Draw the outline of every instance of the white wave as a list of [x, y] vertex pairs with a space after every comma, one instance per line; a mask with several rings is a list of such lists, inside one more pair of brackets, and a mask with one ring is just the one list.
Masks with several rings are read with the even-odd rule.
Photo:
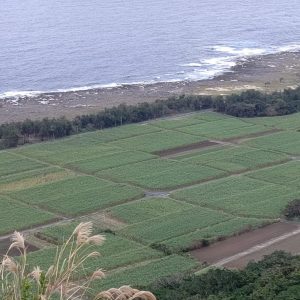
[[16, 98], [29, 97], [33, 97], [39, 95], [43, 93], [42, 91], [7, 91], [9, 92], [5, 92], [1, 94], [0, 95], [0, 99], [3, 98]]
[[233, 67], [236, 63], [236, 59], [230, 56], [225, 56], [227, 57], [216, 57], [203, 60], [203, 64], [204, 63], [207, 65], [218, 66], [219, 68], [224, 67]]
[[300, 44], [289, 44], [291, 45], [281, 46], [277, 48], [277, 52], [296, 52], [300, 51]]
[[213, 49], [214, 50], [218, 52], [226, 53], [238, 56], [244, 56], [242, 57], [248, 56], [252, 56], [265, 54], [267, 51], [266, 49], [260, 48], [243, 48], [239, 49], [227, 46], [214, 46]]
[[180, 66], [187, 67], [200, 67], [204, 65], [201, 63], [186, 63], [188, 64], [184, 64]]

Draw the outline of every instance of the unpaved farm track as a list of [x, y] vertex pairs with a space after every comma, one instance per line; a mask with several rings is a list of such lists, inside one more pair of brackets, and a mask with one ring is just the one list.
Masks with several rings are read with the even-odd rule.
[[256, 261], [262, 259], [264, 255], [270, 254], [277, 250], [283, 250], [295, 254], [300, 253], [300, 225], [295, 223], [279, 222], [259, 229], [236, 236], [230, 238], [216, 243], [211, 246], [192, 251], [191, 255], [202, 262], [206, 262], [217, 267], [242, 268], [246, 266], [248, 262], [254, 260]]

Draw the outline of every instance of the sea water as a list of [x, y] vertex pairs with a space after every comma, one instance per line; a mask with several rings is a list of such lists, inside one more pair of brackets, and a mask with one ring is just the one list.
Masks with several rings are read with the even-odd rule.
[[0, 96], [8, 96], [37, 93], [41, 91], [70, 90], [78, 90], [96, 87], [111, 87], [124, 83], [151, 83], [159, 81], [198, 80], [209, 78], [228, 70], [240, 58], [284, 51], [298, 51], [300, 47], [300, 0], [188, 0], [83, 0], [10, 0], [0, 2]]

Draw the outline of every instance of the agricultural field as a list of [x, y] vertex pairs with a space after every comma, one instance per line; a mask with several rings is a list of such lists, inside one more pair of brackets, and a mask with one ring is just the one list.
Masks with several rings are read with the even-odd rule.
[[0, 196], [1, 215], [0, 222], [0, 234], [5, 234], [10, 233], [15, 230], [20, 230], [26, 228], [30, 228], [30, 227], [39, 225], [53, 221], [57, 218], [55, 215], [27, 205], [14, 200], [4, 196]]
[[286, 206], [292, 201], [300, 198], [300, 123], [299, 114], [281, 117], [241, 119], [212, 112], [199, 112], [86, 133], [63, 139], [25, 146], [0, 152], [0, 235], [4, 238], [15, 230], [23, 230], [30, 243], [40, 249], [29, 254], [29, 263], [47, 268], [55, 255], [56, 249], [73, 231], [80, 222], [92, 220], [95, 224], [95, 232], [106, 235], [106, 241], [102, 246], [94, 248], [103, 255], [87, 262], [87, 270], [78, 273], [79, 279], [97, 268], [105, 268], [108, 276], [97, 284], [96, 289], [117, 287], [123, 284], [143, 286], [164, 277], [180, 273], [198, 271], [203, 268], [203, 263], [192, 258], [185, 252], [233, 236], [279, 221]]
[[172, 160], [162, 159], [155, 159], [146, 161], [107, 170], [96, 174], [102, 178], [108, 178], [114, 181], [121, 182], [126, 182], [140, 186], [149, 189], [169, 189], [177, 187], [207, 180], [221, 176], [225, 174], [224, 171], [207, 166], [195, 166], [190, 164], [186, 164]]
[[230, 172], [234, 172], [253, 169], [270, 164], [274, 164], [282, 162], [289, 160], [288, 155], [280, 153], [257, 149], [241, 146], [227, 146], [217, 149], [217, 152], [214, 151], [206, 153], [198, 152], [186, 155], [176, 157], [176, 159], [190, 164], [205, 165], [218, 169]]
[[246, 144], [252, 147], [280, 152], [282, 152], [288, 154], [297, 156], [300, 155], [300, 132], [296, 131], [284, 131], [276, 133], [270, 135], [256, 138], [252, 140], [248, 140]]
[[250, 124], [236, 118], [226, 118], [228, 119], [213, 121], [215, 122], [207, 122], [204, 124], [187, 126], [183, 127], [177, 128], [178, 131], [194, 135], [208, 138], [213, 139], [219, 139], [224, 140], [224, 139], [240, 137], [251, 134], [255, 133], [262, 132], [266, 130], [265, 126]]
[[279, 129], [286, 129], [299, 130], [300, 128], [300, 113], [294, 113], [296, 114], [276, 117], [275, 118], [271, 117], [258, 117], [247, 120], [247, 122], [254, 124], [267, 126], [272, 127]]

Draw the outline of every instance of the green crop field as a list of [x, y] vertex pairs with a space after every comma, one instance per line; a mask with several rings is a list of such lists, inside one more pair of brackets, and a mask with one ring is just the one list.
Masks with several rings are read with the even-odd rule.
[[[64, 139], [23, 146], [12, 150], [0, 151], [0, 234], [4, 235], [15, 230], [35, 229], [27, 233], [30, 243], [42, 248], [29, 255], [29, 262], [47, 269], [55, 255], [56, 245], [60, 245], [73, 231], [80, 222], [91, 220], [96, 224], [95, 233], [105, 234], [107, 239], [103, 246], [94, 248], [103, 255], [87, 263], [85, 274], [104, 267], [108, 272], [107, 278], [99, 282], [97, 289], [116, 287], [126, 284], [143, 286], [162, 277], [202, 269], [202, 264], [189, 258], [184, 252], [200, 246], [203, 240], [211, 242], [277, 221], [282, 217], [282, 210], [292, 201], [300, 198], [300, 127], [299, 114], [281, 117], [240, 119], [212, 112], [200, 112], [149, 121], [145, 123], [129, 125], [75, 135]], [[78, 276], [85, 276], [82, 270]], [[216, 144], [205, 143], [210, 140]]]
[[277, 163], [289, 160], [288, 156], [282, 153], [277, 153], [269, 151], [240, 146], [227, 146], [212, 152], [204, 153], [201, 152], [187, 155], [181, 157], [177, 157], [178, 160], [192, 164], [205, 165], [226, 171], [231, 172], [240, 171], [250, 169], [255, 169], [255, 168], [273, 163]]
[[171, 160], [163, 159], [157, 159], [153, 160], [150, 160], [116, 168], [111, 169], [98, 173], [97, 174], [103, 178], [108, 178], [120, 182], [126, 182], [150, 189], [169, 189], [184, 185], [191, 184], [202, 181], [221, 176], [225, 174], [225, 172], [208, 166], [195, 166]]
[[260, 170], [249, 174], [248, 177], [249, 177], [264, 181], [274, 183], [274, 184], [285, 185], [292, 187], [300, 188], [300, 176], [299, 178], [300, 170], [300, 161], [296, 160], [279, 166], [275, 166], [264, 170]]
[[38, 185], [52, 182], [57, 181], [75, 176], [73, 172], [57, 167], [47, 167], [45, 168], [41, 168], [23, 172], [0, 177], [0, 192], [21, 190]]
[[151, 260], [147, 261], [142, 264], [138, 265], [134, 265], [124, 270], [120, 270], [112, 273], [107, 278], [96, 283], [95, 282], [93, 286], [95, 290], [103, 290], [108, 289], [112, 287], [118, 287], [124, 285], [128, 285], [128, 282], [130, 282], [132, 286], [144, 286], [153, 282], [161, 278], [167, 277], [175, 274], [182, 275], [183, 273], [191, 271], [191, 270], [199, 267], [199, 264], [193, 259], [177, 255], [172, 255], [161, 259]]
[[186, 210], [168, 214], [167, 216], [160, 216], [154, 219], [148, 220], [128, 226], [120, 231], [121, 234], [139, 241], [147, 243], [152, 243], [161, 241], [184, 234], [222, 222], [230, 219], [232, 217], [228, 214], [204, 208], [192, 208]]
[[237, 218], [230, 219], [224, 222], [219, 223], [215, 225], [207, 227], [203, 229], [198, 229], [190, 233], [175, 237], [162, 242], [160, 243], [168, 248], [172, 252], [184, 251], [187, 249], [195, 248], [200, 245], [202, 240], [215, 240], [219, 238], [223, 238], [229, 236], [248, 230], [253, 229], [268, 223], [268, 220], [255, 219], [247, 218], [235, 217]]
[[20, 230], [26, 228], [28, 228], [52, 221], [56, 220], [56, 216], [48, 212], [43, 211], [39, 209], [31, 207], [23, 203], [16, 201], [4, 196], [0, 196], [0, 205], [1, 209], [0, 214], [1, 214], [0, 223], [0, 234], [5, 234], [11, 232], [15, 230]]
[[223, 140], [224, 139], [238, 137], [259, 132], [263, 132], [267, 129], [263, 126], [250, 124], [238, 119], [234, 118], [228, 118], [228, 119], [213, 121], [215, 122], [208, 122], [204, 124], [197, 124], [185, 127], [177, 128], [178, 131], [198, 136], [210, 138], [215, 139], [219, 139]]
[[274, 127], [278, 129], [292, 129], [296, 130], [300, 129], [300, 113], [294, 113], [296, 114], [282, 116], [276, 117], [262, 117], [252, 118], [247, 121], [251, 123], [259, 125], [263, 125], [271, 127]]
[[159, 132], [151, 133], [139, 136], [132, 137], [112, 142], [109, 145], [120, 147], [123, 149], [138, 150], [148, 152], [153, 152], [165, 150], [174, 148], [207, 140], [207, 138], [179, 132], [170, 130], [165, 130]]
[[132, 187], [122, 184], [115, 184], [111, 182], [87, 176], [77, 176], [77, 177], [43, 185], [19, 191], [8, 193], [11, 197], [30, 204], [34, 204], [46, 209], [67, 215], [77, 215], [81, 213], [91, 212], [132, 199], [138, 198], [143, 196], [143, 192], [140, 188]]
[[274, 133], [274, 134], [266, 136], [255, 138], [257, 139], [250, 140], [246, 143], [250, 146], [262, 149], [271, 150], [275, 151], [282, 152], [293, 155], [300, 155], [300, 132], [292, 131], [284, 131], [282, 132]]
[[187, 209], [191, 209], [192, 205], [174, 200], [169, 198], [154, 198], [150, 197], [148, 198], [144, 198], [140, 200], [117, 206], [110, 209], [109, 212], [112, 216], [130, 224], [132, 224], [145, 221], [145, 220], [152, 219], [159, 216], [163, 216], [174, 212], [181, 211]]
[[93, 158], [89, 158], [84, 160], [76, 161], [72, 163], [67, 164], [66, 167], [78, 170], [87, 173], [95, 173], [102, 170], [129, 164], [137, 162], [152, 159], [157, 157], [151, 154], [142, 152], [134, 151], [124, 151], [116, 153], [98, 156]]

